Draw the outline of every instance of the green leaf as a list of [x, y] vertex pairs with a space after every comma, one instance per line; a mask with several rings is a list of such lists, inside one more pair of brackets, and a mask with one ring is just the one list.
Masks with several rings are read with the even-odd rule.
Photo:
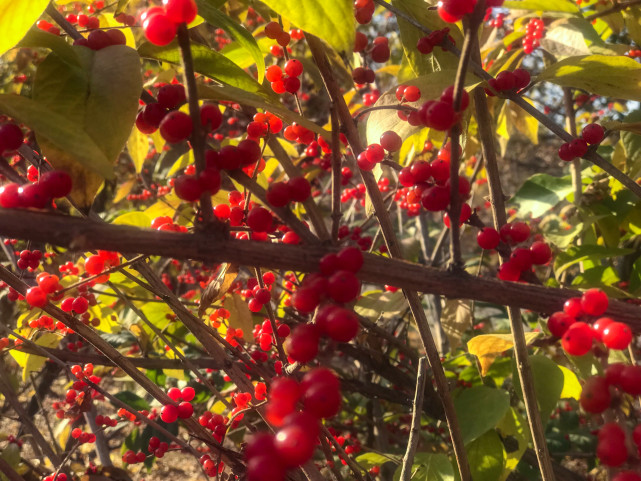
[[514, 1], [508, 0], [503, 3], [503, 7], [505, 8], [517, 10], [533, 10], [547, 12], [559, 12], [578, 13], [579, 9], [575, 3], [569, 0], [530, 0]]
[[[30, 373], [41, 369], [47, 359], [45, 357], [23, 352], [17, 349], [9, 350], [10, 354], [22, 369], [22, 381], [26, 381], [29, 377]], [[43, 347], [52, 348], [56, 347], [59, 345], [61, 338], [56, 334], [48, 332], [43, 332], [35, 341], [36, 344]], [[24, 331], [21, 335], [27, 335]]]
[[60, 58], [73, 66], [81, 67], [80, 59], [78, 57], [76, 51], [63, 37], [57, 36], [36, 28], [32, 28], [19, 43], [17, 47], [38, 48], [45, 48], [49, 49], [53, 52]]
[[[192, 43], [191, 48], [195, 71], [215, 80], [264, 97], [275, 97], [269, 92], [253, 78], [229, 59], [216, 51], [205, 46]], [[175, 41], [166, 46], [157, 46], [147, 42], [141, 45], [137, 50], [141, 57], [158, 60], [176, 65], [181, 65], [181, 53]]]
[[[42, 122], [59, 123], [58, 129], [49, 129], [32, 125], [45, 154], [54, 167], [70, 172], [75, 185], [70, 196], [82, 207], [89, 207], [104, 178], [113, 178], [113, 165], [126, 143], [135, 120], [142, 83], [140, 59], [135, 50], [125, 46], [111, 46], [97, 51], [82, 47], [72, 47], [80, 63], [80, 67], [68, 63], [54, 51], [40, 64], [36, 73], [33, 89], [33, 99], [41, 110]], [[75, 135], [81, 141], [71, 146], [68, 138], [62, 138], [59, 128], [78, 131]]]
[[586, 56], [571, 57], [551, 65], [547, 68], [537, 77], [536, 81], [548, 81], [564, 87], [572, 87], [586, 90], [591, 93], [607, 97], [620, 98], [631, 100], [641, 100], [641, 66], [632, 58], [621, 56], [590, 55]]
[[127, 225], [146, 228], [149, 228], [151, 224], [151, 219], [148, 215], [143, 212], [128, 212], [121, 215], [114, 219], [111, 223], [119, 225]]
[[258, 74], [258, 83], [262, 84], [265, 71], [265, 67], [264, 56], [253, 36], [244, 27], [222, 12], [217, 7], [211, 0], [197, 0], [198, 12], [207, 22], [224, 30], [251, 56], [257, 68]]
[[38, 19], [49, 3], [49, 0], [31, 0], [27, 1], [5, 0], [0, 0], [0, 30], [2, 34], [0, 37], [0, 56], [12, 48], [20, 41], [30, 28]]
[[472, 442], [490, 429], [494, 428], [503, 417], [510, 407], [509, 394], [503, 390], [490, 388], [485, 386], [476, 386], [462, 391], [454, 400], [454, 404], [461, 428], [461, 433], [465, 444]]
[[[455, 476], [454, 469], [447, 455], [440, 453], [432, 453], [418, 452], [415, 456], [411, 471], [412, 475], [410, 479], [413, 481], [455, 481]], [[399, 466], [396, 471], [393, 477], [394, 481], [399, 481], [403, 466]]]
[[560, 177], [556, 177], [545, 174], [536, 174], [527, 180], [510, 200], [510, 204], [519, 204], [519, 216], [526, 217], [531, 214], [533, 218], [539, 217], [563, 200], [566, 196], [573, 192], [572, 180], [570, 176]]
[[495, 430], [490, 430], [474, 441], [466, 446], [470, 467], [474, 481], [494, 481], [498, 479], [502, 473], [506, 462], [506, 455], [504, 447], [498, 434]]
[[163, 371], [159, 369], [148, 369], [146, 372], [146, 376], [151, 380], [157, 385], [160, 386], [165, 387], [167, 378]]
[[[396, 110], [384, 109], [371, 112], [367, 118], [366, 133], [368, 144], [379, 142], [382, 133], [389, 130], [395, 131], [403, 140], [415, 133], [425, 128], [423, 127], [414, 127], [399, 118]], [[405, 104], [419, 109], [426, 100], [438, 98], [446, 88], [450, 86], [455, 75], [455, 70], [440, 70], [405, 82], [405, 84], [419, 87], [422, 96], [419, 101]], [[374, 105], [377, 106], [399, 105], [395, 92], [397, 88], [393, 88], [382, 95]], [[469, 86], [478, 80], [473, 75], [468, 74], [465, 84]]]
[[584, 245], [580, 246], [571, 246], [557, 255], [555, 262], [554, 270], [557, 277], [564, 271], [570, 267], [580, 262], [588, 260], [597, 262], [603, 259], [614, 258], [614, 257], [627, 255], [635, 251], [634, 249], [624, 248], [614, 248], [597, 245]]
[[[458, 62], [457, 57], [448, 51], [444, 51], [440, 48], [435, 48], [432, 54], [426, 55], [420, 53], [416, 47], [418, 40], [426, 34], [399, 16], [397, 19], [404, 52], [410, 67], [416, 76], [426, 75], [436, 70], [456, 69]], [[450, 28], [450, 34], [454, 39], [456, 44], [460, 46], [463, 39], [458, 28], [453, 24], [445, 23], [435, 10], [427, 10], [424, 0], [392, 0], [392, 4], [397, 8], [410, 16], [424, 26], [432, 30], [440, 30], [446, 27]]]
[[285, 107], [276, 99], [262, 97], [255, 93], [251, 93], [229, 85], [214, 86], [216, 85], [198, 85], [198, 91], [200, 99], [227, 100], [231, 100], [246, 105], [266, 110], [272, 113], [290, 124], [295, 122], [316, 133], [324, 137], [326, 140], [331, 141], [331, 133], [327, 131], [310, 120], [293, 112]]
[[[235, 41], [228, 44], [221, 50], [219, 52], [240, 67], [244, 69], [256, 64], [252, 57], [248, 56], [245, 47], [237, 41]], [[273, 40], [266, 37], [262, 37], [256, 40], [261, 56], [268, 52], [271, 45], [273, 45]], [[262, 80], [260, 80], [261, 84]]]
[[365, 469], [368, 470], [375, 466], [381, 466], [386, 463], [393, 462], [397, 464], [401, 464], [401, 460], [397, 456], [390, 454], [385, 455], [377, 453], [372, 452], [368, 452], [360, 455], [355, 458], [356, 462]]
[[353, 10], [353, 4], [351, 0], [333, 0], [329, 1], [319, 0], [262, 0], [265, 4], [301, 29], [317, 36], [325, 41], [339, 52], [351, 53], [355, 36], [355, 22]]
[[[539, 408], [541, 414], [542, 422], [546, 424], [552, 411], [554, 410], [563, 390], [565, 379], [564, 373], [556, 363], [550, 359], [542, 355], [534, 355], [529, 357], [534, 383], [534, 387]], [[513, 377], [515, 390], [518, 396], [523, 400], [523, 395], [515, 362]]]
[[115, 397], [129, 406], [137, 410], [150, 410], [150, 406], [148, 402], [136, 394], [130, 391], [119, 391], [114, 394]]
[[384, 318], [389, 318], [396, 315], [407, 307], [407, 302], [402, 292], [398, 291], [393, 293], [380, 291], [371, 291], [363, 294], [353, 308], [360, 315], [366, 317], [376, 317], [381, 316]]
[[91, 137], [85, 132], [78, 129], [76, 125], [67, 118], [46, 107], [39, 103], [28, 98], [14, 95], [4, 94], [0, 96], [0, 110], [4, 113], [27, 125], [35, 132], [39, 139], [44, 139], [62, 151], [68, 152], [81, 162], [89, 158], [93, 159], [96, 170], [106, 176], [112, 176], [112, 169], [105, 155]]

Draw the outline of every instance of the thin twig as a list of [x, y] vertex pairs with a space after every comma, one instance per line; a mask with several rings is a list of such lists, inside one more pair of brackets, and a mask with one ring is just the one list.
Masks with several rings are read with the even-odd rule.
[[[187, 98], [189, 111], [193, 126], [193, 130], [191, 136], [191, 143], [194, 153], [194, 160], [197, 176], [206, 169], [205, 152], [205, 136], [201, 119], [200, 112], [193, 60], [191, 51], [191, 47], [187, 25], [183, 23], [179, 25], [177, 36], [181, 54], [184, 78], [185, 83], [187, 87]], [[206, 226], [215, 223], [210, 191], [205, 191], [201, 194], [200, 201], [200, 214], [202, 217], [202, 224]]]
[[[435, 383], [442, 400], [452, 440], [454, 451], [462, 481], [471, 481], [471, 474], [456, 413], [454, 408], [448, 383], [440, 360], [440, 356], [432, 335], [429, 326], [420, 298], [415, 290], [403, 289], [404, 294], [407, 299], [435, 378]], [[358, 156], [363, 150], [358, 131], [336, 81], [334, 77], [322, 44], [317, 37], [307, 34], [307, 40], [315, 62], [321, 73], [330, 99], [336, 107], [341, 122], [346, 131], [347, 138], [354, 155]], [[371, 172], [360, 169], [362, 178], [378, 219], [389, 254], [394, 258], [403, 258], [400, 245], [395, 233], [375, 178]]]
[[[572, 90], [568, 87], [563, 87], [564, 99], [564, 105], [568, 128], [569, 131], [572, 136], [577, 136], [577, 132], [576, 117], [573, 102]], [[578, 206], [580, 204], [582, 193], [581, 170], [581, 163], [580, 159], [573, 159], [571, 166], [572, 181], [574, 192], [574, 204]]]
[[341, 183], [342, 175], [341, 171], [340, 130], [338, 115], [335, 107], [333, 105], [330, 112], [331, 117], [332, 139], [332, 155], [331, 159], [332, 165], [332, 173], [331, 184], [332, 200], [331, 204], [332, 214], [332, 229], [331, 233], [333, 242], [337, 244], [341, 217]]
[[399, 105], [387, 105], [375, 106], [364, 108], [360, 110], [354, 114], [354, 120], [357, 121], [363, 116], [373, 111], [384, 110], [395, 110], [412, 112], [414, 111], [418, 111], [418, 109], [414, 107], [407, 105], [397, 104]]
[[[554, 475], [537, 401], [524, 333], [520, 310], [512, 305], [508, 305], [507, 309], [513, 336], [515, 356], [529, 423], [543, 481], [554, 481]], [[475, 108], [481, 143], [486, 166], [494, 222], [494, 226], [498, 231], [507, 221], [504, 196], [501, 187], [492, 128], [493, 123], [490, 117], [486, 96], [482, 88], [478, 87], [474, 89]], [[506, 255], [501, 255], [501, 263], [507, 260]]]
[[410, 481], [411, 477], [413, 460], [420, 438], [421, 419], [423, 402], [423, 398], [427, 376], [427, 360], [424, 356], [419, 359], [416, 387], [413, 403], [413, 409], [411, 426], [407, 448], [403, 460], [402, 469], [400, 477], [400, 481]]

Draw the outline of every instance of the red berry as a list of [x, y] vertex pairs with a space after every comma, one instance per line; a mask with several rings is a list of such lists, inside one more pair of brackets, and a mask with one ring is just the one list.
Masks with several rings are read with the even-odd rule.
[[610, 439], [606, 440], [600, 440], [598, 444], [596, 453], [601, 463], [607, 466], [614, 467], [622, 465], [628, 459], [628, 452], [624, 440], [619, 440]]
[[574, 158], [583, 157], [586, 153], [588, 149], [587, 143], [583, 138], [578, 138], [573, 140], [569, 144], [569, 151]]
[[186, 95], [184, 86], [180, 84], [169, 84], [162, 87], [158, 90], [157, 99], [159, 105], [165, 109], [169, 110], [174, 109], [183, 104], [186, 100]]
[[290, 202], [290, 188], [286, 182], [276, 182], [271, 184], [270, 184], [266, 192], [266, 196], [267, 202], [271, 205], [275, 207], [283, 207]]
[[569, 354], [575, 356], [581, 356], [587, 354], [590, 350], [592, 346], [593, 334], [591, 326], [583, 322], [574, 322], [563, 335], [562, 342], [563, 349]]
[[421, 108], [419, 112], [420, 117], [426, 127], [434, 128], [435, 130], [446, 131], [450, 129], [457, 121], [458, 117], [451, 104], [441, 101], [427, 101]]
[[188, 387], [184, 387], [181, 391], [181, 397], [184, 401], [189, 402], [193, 400], [195, 396], [195, 391], [193, 387], [187, 386]]
[[605, 132], [603, 127], [601, 125], [593, 123], [588, 125], [583, 129], [581, 134], [583, 139], [590, 145], [599, 143], [603, 140]]
[[247, 466], [247, 481], [284, 481], [286, 478], [286, 468], [276, 455], [260, 453], [258, 456], [250, 457]]
[[165, 405], [161, 410], [161, 417], [162, 421], [169, 424], [175, 422], [178, 418], [179, 413], [178, 408], [174, 405]]
[[570, 143], [565, 143], [561, 145], [561, 146], [558, 150], [558, 154], [561, 159], [562, 160], [567, 162], [572, 161], [575, 157], [573, 152], [570, 147]]
[[402, 144], [402, 140], [400, 136], [396, 132], [392, 131], [385, 131], [381, 136], [380, 140], [380, 144], [386, 151], [391, 152], [395, 152], [401, 149]]
[[532, 255], [532, 260], [533, 264], [538, 265], [543, 265], [547, 263], [551, 259], [552, 253], [550, 246], [546, 243], [542, 241], [536, 241], [530, 246], [530, 250]]
[[498, 276], [500, 280], [506, 281], [515, 282], [519, 280], [521, 274], [521, 270], [518, 266], [511, 262], [507, 261], [502, 264], [499, 268]]
[[421, 196], [421, 202], [424, 208], [432, 212], [445, 210], [449, 204], [450, 198], [450, 189], [447, 187], [439, 185], [434, 185], [424, 190]]
[[608, 383], [607, 384], [606, 379], [600, 376], [594, 376], [587, 379], [583, 387], [580, 398], [581, 407], [587, 412], [592, 413], [601, 413], [610, 407], [611, 399]]
[[163, 0], [163, 4], [165, 7], [166, 15], [170, 21], [177, 23], [191, 23], [196, 17], [198, 9], [195, 0]]
[[622, 390], [629, 394], [636, 396], [641, 395], [641, 366], [635, 365], [626, 365], [621, 371], [619, 380], [619, 384]]
[[33, 307], [40, 308], [44, 307], [47, 304], [48, 300], [46, 293], [38, 286], [34, 286], [27, 290], [25, 298], [28, 304]]
[[283, 71], [281, 69], [278, 65], [272, 65], [266, 69], [265, 76], [266, 79], [270, 82], [275, 82], [281, 80], [283, 75]]
[[271, 230], [273, 221], [273, 217], [270, 211], [264, 208], [265, 207], [256, 206], [251, 209], [247, 216], [247, 224], [253, 231], [258, 232], [267, 232]]
[[177, 409], [178, 411], [178, 417], [181, 419], [186, 419], [190, 418], [193, 414], [194, 410], [192, 405], [190, 402], [184, 401], [179, 404]]
[[177, 24], [172, 21], [164, 14], [160, 13], [157, 13], [146, 17], [142, 24], [144, 33], [149, 42], [155, 45], [162, 46], [167, 45], [172, 42], [176, 35], [177, 31]]
[[499, 245], [500, 241], [500, 236], [496, 229], [489, 227], [484, 227], [477, 235], [477, 242], [479, 246], [483, 249], [489, 250], [494, 249]]
[[609, 301], [608, 300], [608, 295], [599, 289], [594, 288], [586, 291], [581, 298], [581, 305], [582, 309], [587, 315], [600, 316], [607, 310]]
[[216, 104], [210, 103], [204, 103], [200, 108], [200, 116], [202, 125], [209, 131], [212, 131], [218, 129], [222, 123], [222, 115], [219, 108]]
[[363, 257], [362, 250], [359, 248], [353, 246], [344, 248], [336, 255], [337, 264], [341, 269], [356, 273], [359, 271], [363, 264]]
[[524, 222], [516, 222], [510, 225], [510, 237], [513, 243], [517, 244], [525, 241], [529, 238], [530, 234], [530, 227]]
[[167, 392], [168, 397], [174, 401], [177, 402], [182, 399], [182, 393], [180, 389], [175, 387], [171, 387]]
[[314, 359], [318, 353], [318, 346], [320, 338], [318, 328], [312, 324], [302, 324], [297, 326], [292, 330], [290, 335], [287, 339], [285, 345], [288, 356], [295, 361], [302, 363], [306, 363]]
[[73, 302], [72, 305], [72, 310], [77, 314], [81, 314], [85, 313], [88, 309], [89, 305], [89, 303], [87, 299], [83, 297], [76, 297]]
[[341, 307], [333, 306], [333, 309], [329, 310], [323, 319], [321, 324], [319, 319], [319, 326], [327, 336], [338, 342], [349, 342], [355, 337], [359, 329], [359, 322], [357, 317], [353, 310]]
[[39, 183], [43, 188], [47, 195], [52, 198], [59, 198], [67, 196], [72, 191], [72, 177], [67, 173], [60, 170], [54, 170], [44, 173], [40, 176]]
[[581, 299], [579, 298], [572, 298], [567, 300], [564, 304], [564, 309], [563, 307], [564, 312], [573, 317], [576, 318], [580, 317], [583, 313]]
[[198, 181], [200, 185], [201, 190], [209, 192], [210, 195], [214, 195], [220, 190], [221, 184], [221, 176], [219, 171], [215, 168], [207, 168], [203, 171], [202, 171], [198, 177]]
[[515, 78], [515, 86], [517, 90], [521, 90], [529, 85], [531, 77], [528, 71], [519, 67], [512, 72]]
[[339, 270], [333, 274], [329, 279], [328, 288], [328, 293], [333, 300], [339, 303], [346, 303], [355, 300], [359, 295], [361, 286], [360, 282], [353, 272], [345, 270]]
[[293, 177], [287, 182], [287, 186], [289, 190], [289, 195], [292, 201], [297, 202], [303, 202], [310, 198], [311, 194], [311, 186], [308, 180], [301, 176], [302, 177]]
[[[454, 86], [451, 86], [445, 89], [441, 95], [440, 100], [453, 105], [454, 99]], [[469, 105], [469, 101], [470, 101], [468, 92], [464, 88], [461, 93], [461, 102], [460, 107], [458, 111], [462, 111], [466, 110]]]
[[164, 116], [159, 126], [161, 135], [168, 143], [176, 143], [184, 141], [191, 135], [193, 128], [193, 124], [190, 116], [184, 112], [178, 111], [173, 111]]
[[4, 208], [16, 208], [21, 207], [22, 202], [20, 196], [20, 191], [19, 193], [20, 186], [15, 183], [4, 184], [0, 189], [0, 206]]
[[179, 198], [188, 202], [193, 202], [199, 199], [203, 190], [200, 182], [197, 177], [188, 175], [181, 175], [175, 179], [174, 186], [176, 194]]
[[602, 342], [603, 340], [603, 334], [607, 326], [616, 321], [610, 318], [604, 317], [599, 319], [593, 324], [593, 328], [594, 334], [596, 339]]
[[564, 312], [554, 312], [550, 317], [547, 324], [548, 328], [552, 334], [557, 337], [562, 337], [572, 324], [576, 322], [575, 319]]
[[622, 350], [627, 349], [632, 339], [632, 332], [627, 324], [620, 322], [612, 322], [603, 330], [602, 337], [602, 341], [609, 349]]
[[286, 74], [290, 77], [297, 77], [301, 75], [303, 71], [303, 64], [299, 60], [295, 59], [290, 59], [285, 63], [284, 70]]
[[641, 474], [639, 474], [633, 471], [622, 471], [612, 478], [612, 481], [641, 481]]
[[305, 390], [303, 397], [303, 403], [306, 411], [319, 418], [331, 418], [339, 412], [342, 400], [340, 389], [337, 387], [324, 384], [318, 383]]
[[313, 312], [319, 304], [320, 300], [318, 292], [314, 289], [305, 287], [301, 287], [294, 292], [291, 297], [291, 303], [294, 308], [300, 312], [305, 314]]
[[306, 429], [306, 426], [295, 424], [291, 424], [280, 429], [276, 435], [275, 445], [279, 459], [287, 466], [291, 468], [302, 465], [310, 459], [314, 453], [316, 442], [316, 437]]
[[24, 139], [24, 135], [20, 127], [12, 123], [8, 123], [0, 126], [0, 156], [5, 152], [14, 151], [18, 149], [22, 144]]
[[419, 100], [421, 96], [421, 92], [419, 88], [416, 86], [408, 86], [404, 89], [403, 94], [403, 96], [406, 101], [411, 102], [415, 102]]

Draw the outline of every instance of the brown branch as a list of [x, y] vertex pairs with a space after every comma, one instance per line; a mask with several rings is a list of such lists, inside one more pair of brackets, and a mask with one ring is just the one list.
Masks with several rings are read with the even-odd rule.
[[421, 417], [424, 391], [427, 375], [427, 358], [421, 357], [419, 361], [415, 393], [413, 403], [412, 421], [407, 448], [403, 460], [402, 469], [400, 477], [400, 481], [410, 481], [412, 472], [412, 466], [415, 453], [420, 439]]
[[[567, 87], [563, 87], [565, 113], [569, 132], [573, 137], [577, 136], [576, 116], [573, 104], [572, 90]], [[571, 168], [572, 180], [574, 192], [574, 204], [579, 206], [582, 194], [581, 171], [581, 163], [580, 159], [573, 159], [572, 161]]]
[[[451, 435], [454, 451], [462, 481], [471, 481], [471, 474], [463, 441], [448, 384], [440, 359], [440, 355], [435, 343], [420, 299], [414, 287], [402, 290], [408, 302], [434, 375], [435, 383], [442, 401]], [[337, 113], [346, 132], [347, 138], [354, 155], [358, 156], [363, 150], [357, 128], [334, 76], [322, 43], [318, 38], [310, 34], [306, 34], [307, 41], [316, 64], [320, 71], [332, 104], [336, 107]], [[376, 180], [372, 172], [359, 169], [369, 197], [372, 203], [377, 218], [389, 253], [393, 258], [402, 259], [402, 252]]]
[[332, 195], [331, 208], [332, 212], [331, 216], [332, 220], [332, 241], [337, 244], [341, 217], [341, 184], [342, 174], [341, 170], [340, 133], [340, 127], [336, 107], [332, 106], [330, 114], [331, 116], [332, 140], [332, 170], [331, 187]]
[[[230, 239], [213, 242], [207, 235], [164, 232], [121, 225], [116, 225], [73, 217], [33, 211], [0, 209], [0, 236], [43, 242], [82, 252], [97, 249], [155, 255], [184, 260], [194, 259], [210, 263], [230, 262], [245, 265], [302, 272], [316, 272], [320, 258], [334, 249], [319, 245], [291, 245]], [[476, 277], [463, 273], [454, 273], [405, 261], [365, 253], [366, 260], [358, 275], [361, 280], [377, 285], [385, 284], [453, 298], [471, 299], [501, 305], [512, 305], [546, 314], [561, 310], [566, 299], [582, 295], [579, 291], [500, 281], [495, 278]], [[641, 332], [641, 307], [612, 299], [607, 314], [629, 324], [634, 331]]]
[[[533, 376], [531, 369], [520, 310], [514, 303], [508, 302], [507, 307], [514, 344], [515, 357], [531, 433], [543, 481], [554, 481], [554, 475], [537, 401]], [[494, 226], [498, 231], [507, 221], [505, 201], [500, 182], [496, 152], [494, 146], [495, 139], [492, 127], [493, 123], [490, 115], [485, 93], [481, 87], [476, 87], [474, 91], [475, 108], [478, 127], [486, 166], [494, 222]], [[501, 263], [507, 261], [506, 255], [501, 255]], [[477, 50], [476, 56], [480, 59], [480, 54]]]

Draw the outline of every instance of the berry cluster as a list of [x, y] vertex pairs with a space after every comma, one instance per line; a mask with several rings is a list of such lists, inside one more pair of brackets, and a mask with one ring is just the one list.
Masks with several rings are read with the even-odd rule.
[[174, 422], [178, 419], [187, 419], [191, 417], [194, 411], [193, 406], [190, 401], [194, 399], [195, 395], [195, 391], [194, 388], [188, 386], [181, 390], [177, 388], [170, 388], [167, 393], [167, 394], [175, 404], [168, 404], [162, 407], [160, 416], [163, 421], [169, 424]]
[[[440, 30], [436, 30], [432, 32], [428, 35], [420, 38], [417, 42], [417, 50], [422, 54], [430, 54], [436, 46], [442, 46], [443, 41], [447, 38], [450, 42], [450, 43], [455, 44], [454, 40], [449, 34], [450, 29], [447, 27]], [[443, 51], [446, 48], [442, 47]]]
[[281, 50], [289, 45], [291, 39], [291, 35], [283, 30], [282, 26], [277, 22], [272, 21], [268, 23], [265, 27], [264, 32], [267, 37], [276, 41]]
[[[536, 265], [543, 265], [549, 262], [552, 256], [552, 251], [548, 244], [541, 240], [537, 240], [531, 244], [530, 248], [524, 247], [519, 247], [513, 250], [508, 261], [505, 262], [500, 266], [498, 274], [499, 279], [506, 281], [518, 281], [522, 277], [524, 273], [531, 272], [532, 267]], [[488, 250], [491, 249], [496, 249], [501, 241], [508, 245], [518, 245], [528, 240], [531, 232], [529, 226], [523, 222], [516, 222], [503, 225], [498, 232], [494, 229], [490, 227], [483, 228], [477, 235], [477, 242], [481, 248]]]
[[531, 79], [529, 71], [519, 68], [512, 71], [502, 71], [495, 78], [488, 81], [489, 88], [486, 88], [485, 91], [488, 96], [493, 96], [497, 93], [518, 91], [529, 85]]
[[188, 228], [174, 223], [172, 218], [168, 216], [161, 216], [153, 219], [151, 224], [151, 228], [161, 231], [180, 232], [184, 233], [188, 232]]
[[582, 131], [581, 137], [566, 143], [562, 144], [558, 151], [558, 154], [561, 159], [567, 162], [571, 161], [577, 158], [583, 157], [587, 153], [588, 145], [592, 145], [599, 144], [603, 139], [605, 135], [605, 131], [601, 125], [595, 123], [587, 125]]
[[126, 38], [123, 32], [118, 29], [111, 29], [109, 30], [95, 30], [90, 33], [87, 38], [81, 38], [74, 41], [74, 45], [82, 46], [90, 48], [92, 50], [97, 51], [110, 46], [117, 45], [126, 45]]
[[18, 253], [16, 252], [18, 259], [16, 263], [18, 268], [24, 270], [28, 269], [31, 271], [35, 270], [40, 264], [42, 257], [42, 252], [38, 250], [31, 251], [26, 249]]
[[51, 205], [53, 199], [67, 196], [71, 192], [72, 186], [72, 179], [66, 172], [55, 170], [42, 174], [38, 182], [25, 184], [21, 186], [15, 183], [6, 184], [0, 187], [0, 206], [6, 208], [33, 208], [42, 209]]
[[439, 100], [430, 100], [423, 104], [418, 113], [420, 119], [424, 126], [441, 131], [446, 131], [452, 128], [460, 119], [462, 112], [466, 110], [469, 105], [469, 95], [466, 90], [462, 90], [460, 107], [456, 112], [453, 105], [454, 97], [454, 87], [451, 86], [443, 91]]
[[145, 36], [150, 43], [160, 46], [168, 45], [175, 38], [179, 24], [185, 23], [189, 24], [195, 19], [198, 11], [195, 0], [163, 0], [163, 7], [155, 6], [148, 9], [141, 15], [141, 20], [143, 29]]
[[273, 65], [267, 68], [265, 75], [266, 79], [271, 82], [272, 89], [275, 93], [280, 94], [287, 92], [294, 94], [300, 89], [301, 83], [299, 78], [303, 71], [303, 65], [298, 59], [289, 59], [284, 66], [284, 70], [285, 78], [283, 75], [283, 70], [277, 65]]
[[280, 133], [283, 127], [283, 123], [281, 119], [269, 112], [257, 113], [253, 116], [253, 120], [247, 126], [247, 132], [248, 138], [255, 140], [259, 138], [264, 137], [269, 133], [274, 134]]
[[534, 50], [540, 46], [540, 39], [544, 37], [545, 32], [545, 28], [543, 20], [538, 18], [534, 18], [529, 21], [525, 28], [526, 34], [523, 40], [523, 49], [525, 54], [531, 54]]
[[[248, 461], [248, 481], [280, 481], [285, 479], [287, 470], [302, 465], [312, 457], [320, 430], [319, 420], [331, 417], [338, 413], [342, 402], [339, 381], [332, 371], [325, 368], [317, 368], [307, 372], [300, 383], [291, 378], [283, 377], [275, 378], [271, 383], [267, 408], [267, 418], [271, 423], [279, 428], [275, 435], [262, 432], [252, 436], [245, 449], [245, 455]], [[304, 411], [296, 411], [299, 403], [303, 405]]]
[[354, 0], [354, 14], [357, 22], [362, 25], [368, 24], [371, 21], [376, 7], [373, 0]]
[[311, 197], [311, 185], [308, 180], [301, 176], [302, 177], [293, 177], [286, 182], [282, 181], [271, 183], [266, 192], [266, 197], [269, 204], [275, 207], [283, 207], [287, 205], [291, 202], [304, 202]]

